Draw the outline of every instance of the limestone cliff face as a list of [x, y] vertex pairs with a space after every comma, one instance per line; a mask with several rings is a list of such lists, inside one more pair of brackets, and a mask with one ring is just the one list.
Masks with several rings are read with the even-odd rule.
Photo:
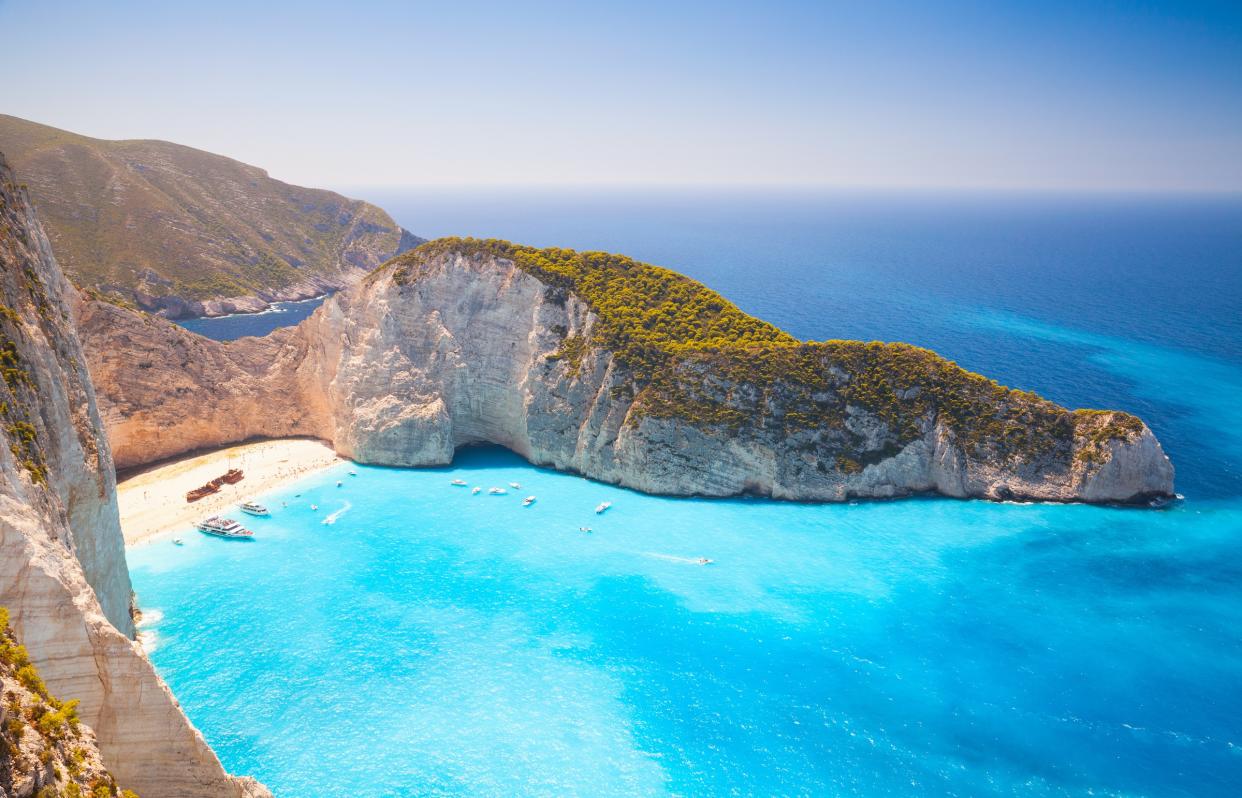
[[[557, 250], [547, 262], [536, 250], [469, 242], [435, 242], [405, 256], [324, 305], [299, 327], [264, 338], [217, 344], [121, 309], [91, 303], [83, 314], [88, 351], [118, 462], [127, 465], [254, 436], [313, 435], [332, 441], [338, 452], [362, 462], [411, 466], [449, 463], [457, 447], [483, 441], [504, 445], [532, 461], [653, 493], [716, 496], [746, 493], [793, 499], [830, 501], [934, 491], [956, 497], [1122, 502], [1172, 494], [1174, 470], [1151, 431], [1139, 420], [1121, 413], [1066, 410], [1029, 394], [1010, 391], [915, 347], [851, 342], [803, 343], [750, 318], [699, 285], [653, 267]], [[708, 338], [700, 345], [635, 343], [645, 330], [675, 324], [679, 305], [707, 308], [688, 328]], [[646, 308], [630, 328], [613, 298], [639, 284], [637, 303], [659, 293], [673, 298]]]
[[105, 764], [126, 785], [145, 797], [266, 795], [251, 781], [229, 778], [213, 753], [184, 715], [135, 642], [129, 610], [131, 591], [117, 512], [113, 464], [82, 351], [69, 314], [68, 297], [73, 293], [59, 269], [25, 195], [0, 157], [0, 374], [0, 578], [0, 604], [9, 607], [11, 623], [53, 694], [78, 701], [81, 720], [95, 731]]

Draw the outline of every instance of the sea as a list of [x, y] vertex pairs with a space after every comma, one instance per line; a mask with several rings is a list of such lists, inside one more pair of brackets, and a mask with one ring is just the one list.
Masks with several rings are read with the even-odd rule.
[[161, 540], [127, 552], [153, 662], [230, 771], [257, 776], [279, 796], [1234, 796], [1242, 794], [1242, 197], [578, 189], [418, 191], [355, 190], [419, 236], [468, 235], [624, 253], [698, 278], [743, 308], [801, 337], [911, 341], [1014, 387], [1035, 391], [1069, 407], [1123, 408], [1146, 419], [1174, 461], [1181, 500], [1163, 510], [923, 499], [820, 505], [770, 501], [657, 498], [532, 466], [500, 448], [464, 448], [450, 468], [405, 470], [346, 465], [263, 496], [274, 517], [253, 520], [254, 542], [222, 541], [183, 531], [184, 547]]

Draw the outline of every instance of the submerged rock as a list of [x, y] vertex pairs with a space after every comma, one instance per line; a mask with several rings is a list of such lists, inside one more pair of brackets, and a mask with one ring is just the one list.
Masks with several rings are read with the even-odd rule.
[[366, 463], [413, 466], [448, 464], [457, 447], [482, 442], [504, 445], [532, 461], [652, 493], [715, 496], [750, 494], [789, 499], [833, 501], [933, 491], [958, 497], [1130, 503], [1173, 494], [1173, 467], [1142, 420], [1116, 411], [1069, 411], [1027, 392], [1010, 390], [916, 346], [848, 341], [804, 342], [743, 313], [707, 287], [672, 272], [615, 255], [523, 247], [499, 241], [442, 238], [394, 259], [355, 287], [332, 298], [299, 326], [262, 338], [218, 343], [122, 308], [84, 300], [81, 325], [114, 452], [122, 467], [257, 436], [311, 435], [331, 441], [339, 453]]

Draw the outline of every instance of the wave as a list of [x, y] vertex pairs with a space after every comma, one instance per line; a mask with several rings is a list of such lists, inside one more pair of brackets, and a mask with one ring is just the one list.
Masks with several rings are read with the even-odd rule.
[[158, 609], [143, 610], [140, 620], [136, 623], [139, 628], [150, 626], [157, 624], [163, 619], [164, 615], [162, 611]]

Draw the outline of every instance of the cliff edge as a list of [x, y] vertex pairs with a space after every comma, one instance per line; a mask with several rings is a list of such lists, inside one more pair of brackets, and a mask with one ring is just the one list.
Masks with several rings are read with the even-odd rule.
[[486, 441], [508, 447], [531, 461], [656, 494], [713, 496], [754, 495], [822, 502], [933, 491], [954, 497], [1131, 503], [1173, 494], [1173, 468], [1150, 429], [1138, 418], [1116, 411], [1068, 410], [1028, 392], [1010, 390], [923, 349], [903, 344], [848, 341], [805, 342], [743, 312], [705, 286], [668, 270], [611, 254], [525, 247], [495, 240], [440, 239], [391, 260], [355, 287], [331, 299], [302, 324], [264, 338], [218, 343], [117, 306], [83, 300], [82, 329], [118, 465], [125, 468], [187, 451], [261, 436], [312, 435], [331, 441], [339, 453], [362, 462], [411, 466], [448, 464], [457, 447]]
[[69, 298], [76, 294], [62, 275], [26, 196], [0, 155], [0, 444], [0, 604], [8, 608], [10, 621], [51, 694], [77, 701], [76, 715], [95, 732], [104, 764], [121, 782], [147, 798], [212, 798], [268, 795], [254, 780], [231, 778], [187, 718], [132, 637], [131, 592], [116, 502], [113, 462], [80, 344], [70, 315]]

